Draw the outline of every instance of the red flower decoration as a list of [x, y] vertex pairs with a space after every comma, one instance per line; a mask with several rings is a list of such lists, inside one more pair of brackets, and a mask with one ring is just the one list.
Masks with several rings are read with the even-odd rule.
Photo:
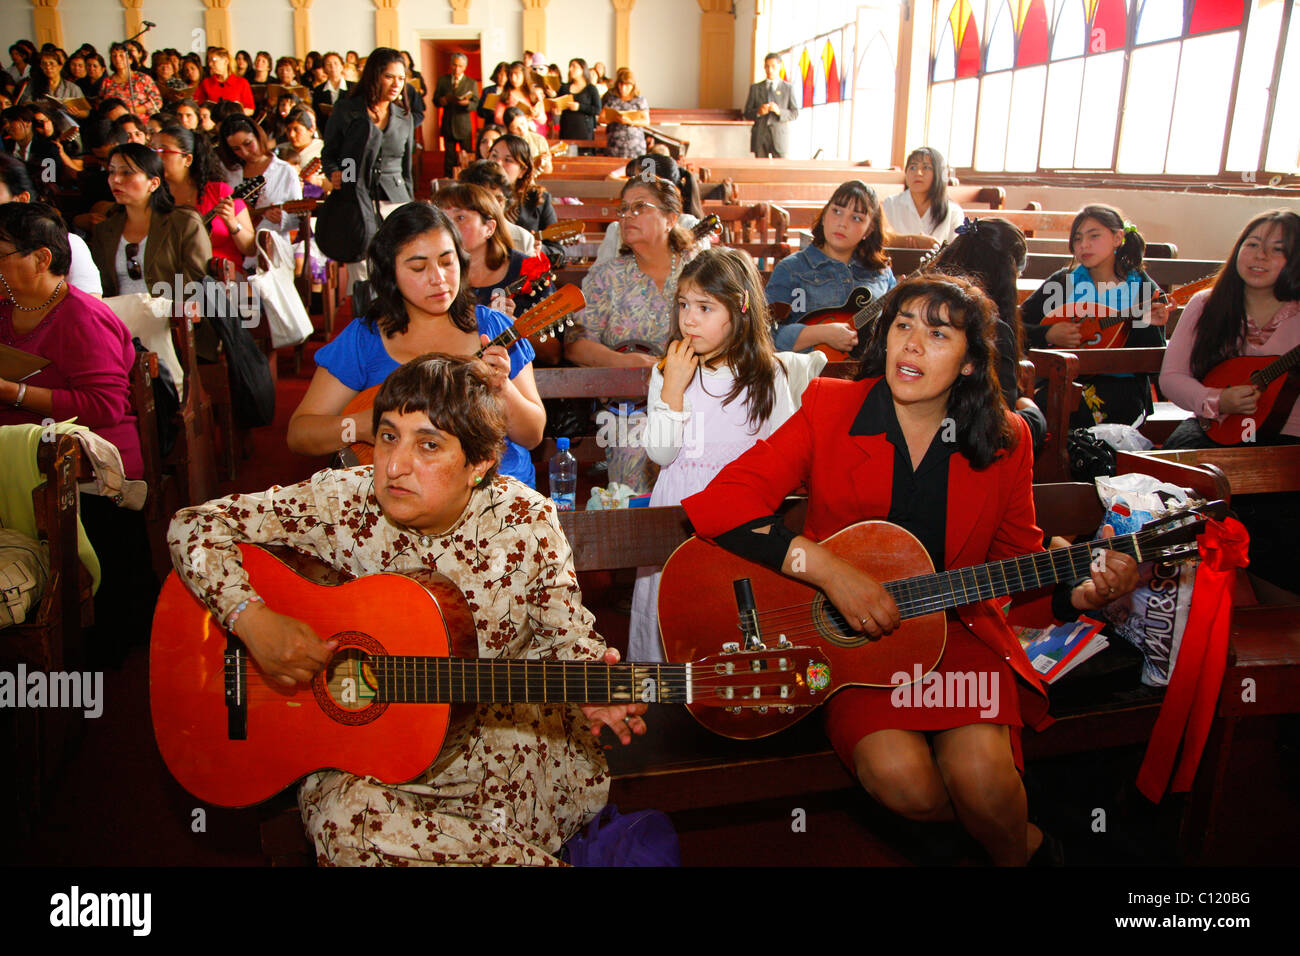
[[530, 294], [533, 290], [533, 283], [538, 281], [550, 271], [551, 264], [545, 252], [539, 250], [537, 254], [524, 260], [521, 264], [521, 274], [525, 281], [522, 287], [523, 293]]

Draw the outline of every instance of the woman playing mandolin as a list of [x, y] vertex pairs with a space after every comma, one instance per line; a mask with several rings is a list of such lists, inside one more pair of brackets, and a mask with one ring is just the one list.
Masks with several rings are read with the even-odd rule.
[[[1044, 321], [1063, 307], [1079, 303], [1095, 303], [1143, 323], [1127, 332], [1128, 347], [1164, 347], [1163, 326], [1168, 318], [1168, 307], [1158, 299], [1160, 289], [1143, 270], [1144, 239], [1133, 224], [1126, 224], [1119, 210], [1106, 205], [1096, 204], [1084, 207], [1073, 220], [1070, 232], [1070, 249], [1078, 266], [1064, 268], [1051, 275], [1020, 306], [1028, 348], [1077, 348], [1085, 344], [1078, 325], [1067, 320], [1051, 324]], [[1104, 422], [1134, 424], [1142, 413], [1152, 412], [1150, 383], [1147, 375], [1122, 375], [1089, 376], [1078, 380], [1084, 387], [1084, 400], [1074, 414], [1071, 425], [1085, 427]]]
[[858, 333], [848, 321], [851, 312], [846, 313], [845, 321], [806, 326], [799, 321], [805, 314], [846, 304], [855, 288], [866, 288], [877, 298], [898, 284], [884, 252], [881, 209], [873, 190], [863, 182], [856, 180], [841, 184], [818, 216], [812, 231], [813, 245], [778, 262], [766, 287], [766, 298], [776, 314], [785, 313], [774, 339], [777, 351], [805, 351], [822, 344], [843, 352], [851, 352], [858, 342]]
[[[1246, 225], [1210, 291], [1199, 292], [1187, 305], [1168, 347], [1160, 375], [1160, 387], [1170, 400], [1196, 415], [1180, 425], [1164, 444], [1163, 448], [1203, 448], [1237, 444], [1289, 444], [1300, 442], [1300, 403], [1296, 399], [1300, 376], [1294, 369], [1300, 365], [1300, 215], [1293, 211], [1278, 209], [1259, 214]], [[1251, 570], [1292, 591], [1300, 589], [1300, 576], [1295, 572], [1294, 546], [1300, 526], [1300, 494], [1276, 493], [1234, 497], [1233, 503], [1251, 534]], [[1289, 355], [1290, 360], [1264, 372], [1277, 358]], [[1269, 374], [1262, 388], [1250, 377]]]
[[[958, 278], [920, 277], [903, 282], [873, 329], [858, 381], [814, 379], [794, 416], [772, 436], [733, 462], [702, 492], [682, 502], [697, 532], [717, 544], [823, 590], [852, 630], [878, 638], [898, 628], [901, 614], [892, 596], [870, 575], [816, 543], [863, 519], [887, 519], [917, 537], [937, 569], [957, 568], [1042, 550], [1042, 531], [1035, 525], [1030, 438], [1024, 423], [1006, 410], [995, 372], [993, 304], [975, 285]], [[847, 687], [826, 704], [827, 730], [840, 757], [878, 801], [913, 820], [958, 820], [1000, 865], [1023, 865], [1044, 840], [1040, 830], [1028, 824], [1020, 767], [1019, 728], [1046, 718], [1046, 692], [995, 602], [983, 600], [950, 612], [938, 673], [977, 676], [994, 691], [993, 707], [949, 700], [923, 707], [897, 707], [890, 688]], [[1053, 603], [1058, 616], [1097, 608], [1134, 587], [1137, 566], [1126, 556], [1107, 551], [1090, 576], [1074, 587], [1062, 586]], [[801, 536], [788, 532], [775, 512], [785, 496], [802, 485], [809, 489], [808, 513]], [[899, 578], [931, 569], [897, 567]]]
[[[367, 415], [344, 415], [345, 406], [359, 393], [382, 383], [400, 364], [431, 351], [454, 355], [470, 356], [513, 323], [505, 314], [474, 304], [474, 293], [464, 278], [470, 265], [457, 230], [443, 211], [423, 203], [407, 203], [389, 215], [370, 244], [368, 263], [375, 302], [365, 316], [354, 319], [335, 339], [316, 353], [317, 370], [306, 394], [290, 420], [287, 439], [290, 450], [307, 455], [328, 455], [355, 441], [375, 443]], [[527, 341], [518, 341], [508, 350], [496, 345], [482, 354], [505, 407], [508, 439], [500, 470], [532, 487], [536, 478], [528, 451], [541, 441], [546, 417], [532, 374], [533, 349]]]
[[[222, 625], [240, 637], [267, 680], [250, 684], [250, 694], [273, 693], [265, 683], [288, 689], [307, 682], [327, 664], [337, 644], [298, 619], [273, 593], [258, 594], [242, 565], [238, 542], [291, 545], [352, 576], [433, 571], [445, 575], [469, 603], [479, 658], [618, 661], [617, 651], [607, 650], [578, 591], [569, 547], [549, 501], [496, 472], [506, 430], [507, 414], [495, 372], [476, 361], [444, 355], [422, 355], [395, 371], [380, 390], [366, 428], [377, 435], [374, 467], [322, 471], [298, 484], [182, 509], [170, 525], [169, 542], [179, 575]], [[484, 704], [476, 707], [468, 735], [408, 784], [387, 784], [335, 770], [308, 775], [299, 791], [299, 805], [321, 865], [490, 864], [553, 865], [558, 847], [606, 803], [609, 775], [596, 733], [607, 723], [624, 744], [644, 729], [645, 704], [602, 706]], [[413, 742], [393, 740], [394, 749]]]

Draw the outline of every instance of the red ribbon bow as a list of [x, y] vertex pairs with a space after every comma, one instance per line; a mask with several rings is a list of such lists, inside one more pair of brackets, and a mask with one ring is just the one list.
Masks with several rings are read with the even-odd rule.
[[544, 251], [539, 251], [536, 255], [525, 259], [521, 264], [521, 274], [525, 280], [521, 290], [526, 294], [530, 294], [533, 290], [533, 283], [542, 279], [551, 269], [551, 263]]
[[[1236, 568], [1247, 566], [1249, 536], [1239, 521], [1229, 517], [1222, 522], [1211, 520], [1197, 542], [1202, 561], [1197, 571], [1191, 604], [1169, 683], [1137, 781], [1138, 789], [1153, 802], [1160, 802], [1167, 787], [1176, 792], [1189, 792], [1212, 723], [1225, 669]], [[1176, 773], [1173, 766], [1181, 741], [1182, 751]]]

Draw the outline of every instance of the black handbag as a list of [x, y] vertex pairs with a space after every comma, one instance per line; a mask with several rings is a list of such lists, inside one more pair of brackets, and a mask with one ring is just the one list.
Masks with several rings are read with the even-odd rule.
[[366, 256], [369, 243], [377, 231], [379, 219], [368, 191], [356, 184], [348, 184], [330, 193], [318, 212], [315, 238], [320, 250], [330, 259], [338, 262], [351, 263], [362, 261]]
[[1114, 475], [1116, 468], [1116, 456], [1114, 448], [1085, 428], [1071, 429], [1067, 437], [1067, 451], [1071, 476], [1078, 481], [1090, 481], [1097, 477]]

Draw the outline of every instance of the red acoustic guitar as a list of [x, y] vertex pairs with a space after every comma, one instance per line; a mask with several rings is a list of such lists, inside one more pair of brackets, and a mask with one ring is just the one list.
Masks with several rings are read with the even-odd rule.
[[[922, 544], [907, 531], [884, 521], [864, 521], [849, 527], [819, 543], [883, 583], [896, 602], [903, 624], [891, 634], [879, 639], [851, 629], [823, 592], [693, 537], [671, 554], [663, 569], [658, 600], [659, 623], [666, 660], [689, 660], [716, 651], [723, 636], [740, 633], [741, 641], [721, 645], [721, 649], [809, 646], [823, 653], [831, 663], [826, 682], [811, 686], [819, 703], [844, 686], [894, 687], [915, 682], [917, 666], [922, 675], [936, 668], [946, 644], [946, 609], [1086, 577], [1095, 551], [1112, 549], [1141, 561], [1184, 561], [1198, 555], [1193, 540], [1206, 523], [1204, 516], [1223, 517], [1227, 505], [1217, 501], [1188, 513], [1155, 520], [1136, 533], [1082, 543], [1069, 547], [936, 573]], [[706, 710], [688, 703], [688, 710], [706, 729], [731, 738], [752, 739], [770, 735], [800, 720], [808, 711]], [[729, 611], [724, 596], [735, 590], [739, 612]]]
[[[571, 284], [567, 284], [521, 315], [513, 325], [507, 328], [475, 353], [476, 357], [481, 357], [486, 348], [493, 346], [509, 347], [522, 338], [537, 334], [544, 340], [548, 336], [557, 335], [568, 325], [573, 324], [570, 316], [585, 307], [585, 299], [580, 288]], [[367, 414], [372, 407], [380, 386], [374, 386], [357, 394], [343, 409], [343, 416]], [[352, 454], [347, 460], [348, 465], [373, 463], [373, 445], [363, 442], [353, 442], [347, 450]]]
[[[1118, 310], [1093, 302], [1080, 301], [1063, 304], [1043, 317], [1041, 324], [1045, 326], [1071, 322], [1078, 326], [1082, 339], [1078, 348], [1096, 349], [1125, 347], [1135, 317], [1130, 310]], [[1160, 297], [1167, 305], [1182, 307], [1198, 292], [1213, 285], [1218, 274], [1182, 286]]]
[[1300, 395], [1300, 375], [1288, 373], [1300, 367], [1300, 346], [1280, 356], [1243, 356], [1227, 360], [1210, 371], [1203, 380], [1206, 386], [1218, 388], [1250, 384], [1261, 392], [1255, 412], [1251, 415], [1233, 414], [1205, 428], [1208, 437], [1220, 444], [1230, 445], [1246, 441], [1251, 437], [1271, 437], [1278, 434], [1287, 421]]
[[245, 806], [265, 800], [307, 774], [331, 767], [397, 784], [420, 774], [469, 731], [473, 704], [480, 702], [682, 703], [699, 706], [796, 708], [813, 704], [809, 681], [828, 669], [823, 656], [809, 648], [764, 650], [706, 658], [691, 665], [478, 659], [474, 622], [464, 598], [449, 580], [431, 572], [410, 576], [385, 572], [330, 586], [340, 575], [314, 559], [285, 548], [277, 549], [293, 567], [263, 548], [241, 545], [243, 565], [259, 594], [340, 645], [327, 666], [311, 684], [290, 691], [267, 682], [239, 639], [225, 632], [172, 571], [156, 607], [150, 653], [150, 699], [155, 736], [164, 761], [179, 783], [199, 799], [220, 806]]

